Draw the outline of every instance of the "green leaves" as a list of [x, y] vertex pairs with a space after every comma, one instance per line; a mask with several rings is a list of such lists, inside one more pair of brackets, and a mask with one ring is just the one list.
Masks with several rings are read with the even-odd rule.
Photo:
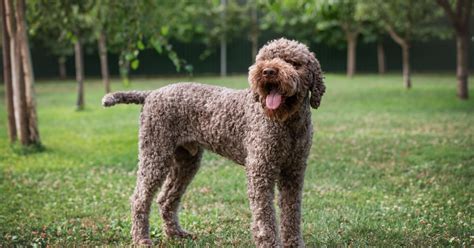
[[142, 40], [138, 40], [137, 43], [137, 48], [140, 50], [144, 50], [145, 49], [145, 45], [143, 44]]
[[137, 59], [133, 59], [135, 60], [132, 60], [130, 66], [132, 67], [130, 68], [134, 70], [138, 69], [139, 65], [139, 60]]
[[160, 32], [161, 30], [161, 35], [163, 36], [167, 36], [169, 32], [169, 26], [162, 26]]
[[162, 49], [163, 43], [159, 40], [161, 39], [153, 38], [151, 40], [150, 38], [150, 43], [153, 48], [157, 51], [157, 53], [161, 54], [163, 51], [163, 47]]
[[366, 11], [367, 16], [370, 21], [381, 23], [384, 28], [389, 26], [402, 37], [408, 40], [425, 40], [434, 37], [444, 37], [448, 29], [441, 25], [441, 19], [443, 16], [442, 10], [437, 6], [435, 1], [429, 0], [393, 0], [389, 1], [377, 0], [363, 2], [362, 10]]

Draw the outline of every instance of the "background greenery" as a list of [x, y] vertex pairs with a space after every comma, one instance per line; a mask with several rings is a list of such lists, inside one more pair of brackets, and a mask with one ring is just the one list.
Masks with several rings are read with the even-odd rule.
[[[36, 76], [44, 78], [59, 77], [58, 59], [62, 58], [66, 63], [69, 77], [74, 75], [74, 58], [73, 43], [82, 40], [85, 49], [85, 76], [100, 76], [100, 70], [97, 43], [99, 33], [107, 37], [109, 71], [113, 75], [119, 75], [126, 61], [131, 65], [130, 73], [137, 75], [185, 75], [190, 72], [197, 74], [218, 74], [220, 70], [220, 40], [225, 37], [228, 56], [228, 73], [246, 73], [255, 56], [252, 51], [272, 39], [283, 37], [299, 40], [310, 46], [328, 72], [343, 72], [346, 68], [347, 34], [353, 33], [357, 42], [356, 71], [377, 72], [377, 44], [385, 46], [387, 71], [400, 71], [402, 66], [402, 56], [400, 46], [393, 41], [385, 27], [389, 24], [401, 37], [407, 37], [411, 44], [411, 63], [414, 71], [447, 71], [456, 69], [456, 44], [453, 30], [441, 7], [433, 0], [393, 0], [389, 2], [380, 0], [367, 1], [361, 0], [284, 0], [280, 1], [266, 0], [227, 0], [227, 6], [223, 7], [220, 0], [150, 0], [138, 1], [112, 0], [68, 0], [52, 1], [30, 0], [27, 4], [27, 13], [32, 54]], [[467, 52], [470, 58], [474, 58], [474, 48]], [[474, 30], [474, 20], [471, 19], [471, 34]], [[450, 0], [452, 6], [456, 1]]]
[[[401, 76], [395, 75], [378, 76], [362, 75], [350, 80], [344, 76], [329, 74], [326, 79], [328, 89], [320, 109], [313, 112], [315, 134], [305, 181], [303, 211], [303, 233], [308, 247], [325, 245], [398, 246], [469, 246], [473, 244], [474, 209], [474, 100], [462, 101], [456, 99], [452, 75], [414, 75], [415, 87], [408, 92], [400, 87]], [[79, 245], [130, 244], [130, 220], [128, 199], [134, 187], [137, 155], [138, 106], [119, 106], [104, 110], [100, 105], [102, 86], [99, 81], [88, 81], [86, 85], [86, 109], [81, 112], [74, 111], [75, 85], [72, 81], [47, 81], [37, 83], [39, 126], [45, 151], [24, 156], [24, 150], [9, 145], [5, 131], [0, 132], [0, 246], [21, 245], [43, 246], [50, 245], [70, 246]], [[152, 237], [155, 243], [179, 246], [253, 246], [249, 225], [251, 217], [247, 199], [244, 173], [243, 169], [229, 161], [210, 153], [206, 153], [200, 170], [184, 198], [180, 217], [183, 226], [197, 235], [197, 240], [167, 240], [160, 229], [161, 222], [154, 206], [151, 222]], [[235, 88], [247, 88], [245, 75], [225, 78], [196, 78], [192, 80]], [[190, 80], [185, 78], [135, 80], [133, 87], [139, 89], [157, 88], [169, 83]], [[0, 110], [0, 130], [6, 130], [6, 113]], [[123, 88], [118, 81], [113, 83], [114, 91]]]

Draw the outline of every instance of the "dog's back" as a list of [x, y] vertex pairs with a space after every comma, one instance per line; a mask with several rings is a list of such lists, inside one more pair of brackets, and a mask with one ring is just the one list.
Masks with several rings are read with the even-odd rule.
[[236, 90], [223, 87], [194, 83], [175, 83], [153, 91], [134, 91], [110, 93], [103, 97], [103, 105], [107, 107], [122, 103], [129, 104], [143, 104], [141, 122], [146, 122], [160, 129], [173, 131], [166, 134], [167, 138], [174, 140], [178, 145], [195, 142], [207, 149], [226, 157], [240, 164], [245, 163], [246, 151], [244, 145], [244, 136], [248, 133], [245, 115], [247, 111], [245, 107], [252, 103], [249, 89]]

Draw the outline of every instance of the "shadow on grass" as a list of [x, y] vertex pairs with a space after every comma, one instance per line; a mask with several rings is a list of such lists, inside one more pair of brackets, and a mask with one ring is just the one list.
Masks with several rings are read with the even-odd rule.
[[16, 143], [11, 144], [10, 147], [13, 153], [14, 153], [21, 156], [26, 156], [32, 154], [40, 153], [46, 151], [47, 149], [46, 147], [41, 144], [22, 145], [18, 142], [14, 142]]

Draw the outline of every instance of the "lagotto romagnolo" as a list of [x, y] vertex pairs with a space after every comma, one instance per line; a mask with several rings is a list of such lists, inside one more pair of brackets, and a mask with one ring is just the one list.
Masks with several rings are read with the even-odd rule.
[[[255, 64], [250, 67], [248, 80], [251, 88], [238, 90], [195, 83], [177, 83], [152, 91], [135, 91], [111, 93], [103, 97], [103, 105], [107, 107], [122, 103], [143, 104], [140, 119], [139, 144], [139, 162], [136, 187], [131, 199], [132, 225], [132, 237], [135, 244], [150, 245], [149, 222], [150, 207], [156, 192], [160, 190], [157, 199], [164, 224], [164, 232], [170, 237], [187, 237], [191, 235], [180, 227], [178, 219], [178, 208], [182, 196], [199, 168], [204, 149], [217, 153], [243, 166], [246, 171], [249, 201], [252, 212], [252, 232], [256, 247], [304, 247], [300, 226], [301, 220], [301, 203], [304, 174], [312, 141], [313, 129], [311, 121], [311, 108], [318, 108], [325, 90], [321, 68], [318, 61], [305, 45], [295, 41], [282, 38], [268, 43], [258, 52]], [[275, 183], [279, 192], [279, 206], [282, 212], [278, 228], [273, 202]]]

